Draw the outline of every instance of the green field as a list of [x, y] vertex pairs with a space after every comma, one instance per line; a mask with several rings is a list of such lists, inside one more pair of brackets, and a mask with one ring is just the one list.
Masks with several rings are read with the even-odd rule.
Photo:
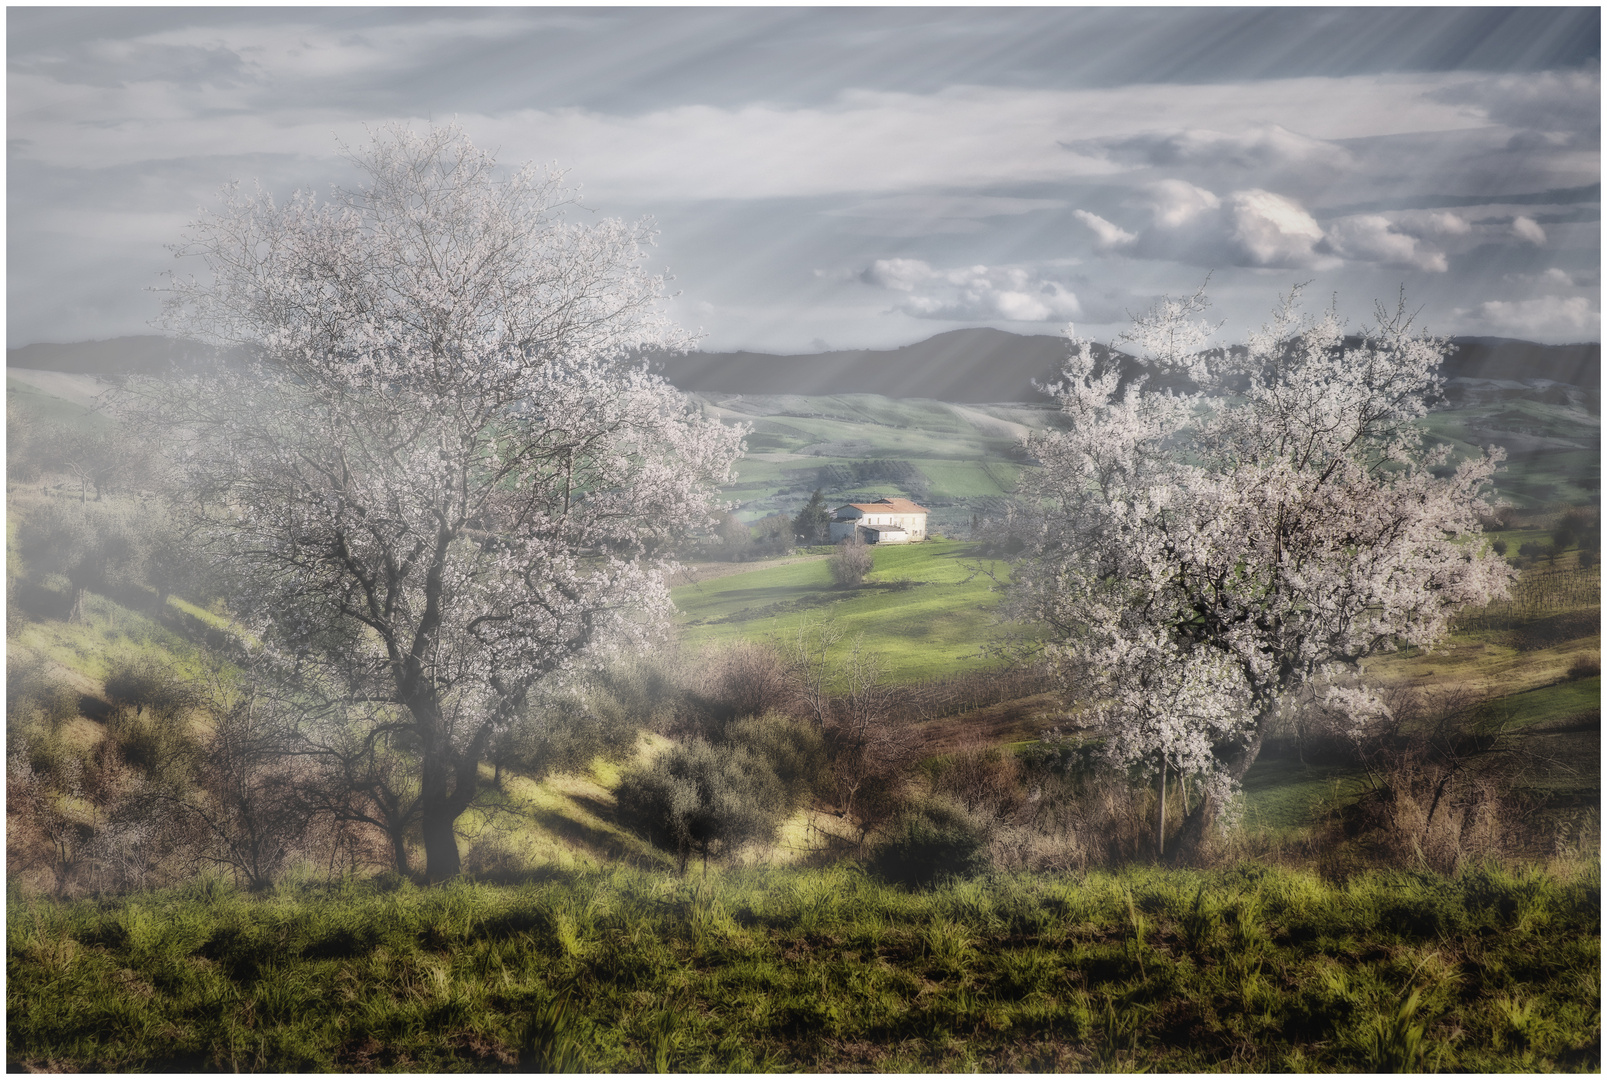
[[12, 1071], [543, 1071], [576, 1072], [1595, 1071], [1600, 1065], [1600, 864], [1591, 861], [1520, 872], [1475, 867], [1452, 878], [1395, 872], [1364, 874], [1334, 886], [1311, 872], [1252, 866], [1208, 872], [1129, 868], [1118, 873], [978, 878], [915, 893], [876, 882], [851, 865], [811, 870], [731, 870], [688, 881], [645, 870], [553, 871], [512, 887], [466, 882], [425, 890], [391, 878], [284, 886], [254, 897], [211, 879], [180, 889], [73, 902], [12, 899], [7, 915], [7, 1064]]
[[728, 491], [740, 503], [740, 515], [748, 521], [777, 511], [794, 512], [818, 486], [834, 504], [864, 497], [907, 496], [931, 509], [930, 526], [935, 532], [968, 537], [973, 514], [996, 513], [1001, 499], [1014, 489], [1021, 466], [1016, 448], [1023, 435], [1058, 423], [1053, 409], [1025, 404], [959, 405], [923, 399], [894, 399], [873, 395], [805, 396], [742, 396], [694, 395], [707, 415], [750, 425], [747, 456], [738, 465], [739, 480]]
[[684, 641], [693, 647], [768, 638], [786, 641], [804, 620], [833, 619], [844, 636], [834, 656], [846, 651], [855, 637], [863, 634], [864, 646], [882, 654], [886, 676], [893, 682], [913, 681], [996, 664], [983, 650], [1002, 630], [995, 610], [1002, 597], [997, 586], [1007, 580], [1005, 564], [979, 556], [977, 544], [930, 540], [920, 544], [873, 548], [874, 568], [860, 588], [841, 589], [834, 586], [825, 558], [734, 574], [672, 590]]

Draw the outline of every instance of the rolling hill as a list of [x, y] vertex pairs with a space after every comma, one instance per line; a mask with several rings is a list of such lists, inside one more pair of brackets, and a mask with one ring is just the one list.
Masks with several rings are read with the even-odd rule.
[[[808, 395], [874, 394], [894, 398], [920, 397], [955, 403], [1034, 402], [1047, 400], [1037, 385], [1057, 379], [1066, 350], [1066, 340], [1056, 336], [1015, 334], [991, 328], [968, 328], [941, 333], [917, 343], [890, 350], [845, 350], [803, 355], [777, 355], [749, 352], [654, 355], [650, 361], [672, 384], [688, 392], [745, 395]], [[1545, 345], [1506, 338], [1453, 338], [1456, 349], [1443, 368], [1447, 378], [1506, 381], [1549, 380], [1600, 392], [1600, 344]], [[172, 363], [195, 364], [213, 355], [205, 346], [179, 339], [146, 335], [70, 344], [39, 343], [8, 350], [8, 367], [109, 376], [158, 370]]]

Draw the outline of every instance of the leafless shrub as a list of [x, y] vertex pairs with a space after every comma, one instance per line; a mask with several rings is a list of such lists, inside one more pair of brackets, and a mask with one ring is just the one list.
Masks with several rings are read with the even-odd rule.
[[838, 544], [828, 562], [834, 582], [840, 587], [851, 588], [860, 585], [873, 566], [873, 551], [856, 534]]
[[1567, 677], [1570, 681], [1600, 676], [1600, 653], [1590, 653], [1582, 654], [1574, 659], [1567, 671]]
[[774, 712], [794, 713], [800, 709], [799, 691], [793, 666], [772, 646], [757, 642], [740, 642], [705, 653], [688, 677], [689, 691], [679, 701], [675, 726], [680, 733], [718, 739], [732, 720]]
[[985, 812], [1002, 821], [1013, 821], [1027, 805], [1027, 794], [1022, 790], [1021, 771], [1015, 756], [1002, 748], [977, 743], [936, 761], [932, 770], [931, 785], [934, 792], [952, 798], [970, 812]]

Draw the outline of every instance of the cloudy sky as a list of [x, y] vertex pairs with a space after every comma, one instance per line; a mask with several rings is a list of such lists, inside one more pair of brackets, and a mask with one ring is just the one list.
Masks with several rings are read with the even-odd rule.
[[704, 348], [794, 351], [903, 344], [964, 325], [1106, 338], [1157, 294], [1190, 292], [1207, 276], [1227, 335], [1243, 334], [1296, 281], [1358, 319], [1403, 288], [1432, 331], [1571, 341], [1600, 340], [1600, 9], [676, 8], [13, 8], [8, 8], [8, 345], [150, 332], [167, 249], [228, 179], [257, 180], [276, 194], [352, 180], [337, 144], [363, 140], [364, 125], [456, 121], [504, 162], [555, 161], [584, 191], [585, 214], [655, 218], [661, 234], [654, 258], [674, 274], [676, 316], [704, 333]]

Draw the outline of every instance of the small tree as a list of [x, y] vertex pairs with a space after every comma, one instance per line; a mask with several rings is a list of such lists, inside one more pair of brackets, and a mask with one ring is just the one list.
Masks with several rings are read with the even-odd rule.
[[616, 793], [620, 819], [660, 848], [676, 852], [681, 873], [694, 853], [702, 858], [705, 874], [709, 855], [730, 852], [748, 841], [772, 839], [781, 821], [791, 812], [787, 788], [759, 755], [742, 746], [716, 746], [699, 739], [670, 748], [650, 765], [627, 771]]
[[[1404, 304], [1350, 340], [1333, 312], [1313, 322], [1298, 315], [1298, 288], [1246, 349], [1205, 349], [1212, 328], [1195, 318], [1208, 305], [1204, 294], [1162, 302], [1121, 340], [1138, 355], [1136, 376], [1077, 342], [1055, 393], [1070, 428], [1031, 437], [1026, 449], [1044, 468], [1023, 475], [1030, 546], [1015, 575], [1019, 613], [1041, 622], [1060, 673], [1083, 694], [1116, 701], [1109, 713], [1118, 752], [1151, 768], [1205, 770], [1204, 797], [1185, 819], [1182, 854], [1198, 849], [1229, 788], [1246, 774], [1284, 697], [1384, 649], [1435, 644], [1460, 608], [1504, 594], [1512, 572], [1476, 542], [1486, 489], [1502, 453], [1494, 448], [1438, 477], [1448, 449], [1427, 447], [1416, 424], [1437, 392], [1446, 343], [1414, 332]], [[1157, 391], [1146, 386], [1151, 374], [1192, 381], [1194, 392]]]
[[108, 490], [121, 486], [125, 480], [137, 474], [140, 456], [135, 446], [121, 433], [110, 426], [100, 414], [91, 414], [85, 424], [77, 426], [58, 424], [43, 425], [37, 440], [38, 451], [45, 466], [65, 472], [80, 483], [80, 502], [87, 502], [89, 489], [93, 488], [98, 502]]
[[810, 499], [793, 520], [793, 531], [798, 540], [807, 544], [817, 544], [826, 542], [829, 530], [830, 514], [826, 508], [822, 489], [816, 488], [812, 494]]
[[401, 828], [417, 820], [432, 880], [460, 871], [454, 824], [480, 791], [479, 768], [496, 734], [520, 715], [535, 687], [612, 641], [645, 639], [670, 606], [658, 555], [687, 530], [712, 526], [715, 490], [728, 478], [743, 433], [702, 419], [638, 357], [689, 343], [658, 310], [664, 283], [641, 267], [649, 230], [615, 221], [565, 222], [561, 176], [526, 168], [506, 177], [454, 127], [418, 134], [392, 127], [353, 157], [366, 180], [323, 201], [301, 192], [284, 204], [230, 190], [223, 210], [196, 223], [178, 254], [202, 261], [207, 280], [174, 279], [166, 324], [214, 345], [241, 349], [244, 362], [178, 383], [137, 389], [143, 421], [173, 434], [164, 490], [201, 549], [227, 566], [241, 593], [232, 600], [309, 703], [307, 736], [331, 771], [359, 786], [337, 809], [383, 822], [402, 860]]
[[17, 530], [18, 551], [39, 575], [59, 573], [68, 580], [71, 592], [70, 622], [83, 618], [85, 594], [128, 585], [140, 581], [150, 554], [145, 538], [131, 514], [124, 510], [86, 504], [66, 505], [54, 500], [29, 511]]
[[840, 542], [829, 560], [830, 572], [838, 586], [847, 588], [858, 587], [873, 567], [873, 552], [857, 535]]
[[733, 514], [726, 513], [715, 532], [720, 544], [720, 557], [732, 561], [740, 561], [748, 554], [753, 545], [752, 529]]

